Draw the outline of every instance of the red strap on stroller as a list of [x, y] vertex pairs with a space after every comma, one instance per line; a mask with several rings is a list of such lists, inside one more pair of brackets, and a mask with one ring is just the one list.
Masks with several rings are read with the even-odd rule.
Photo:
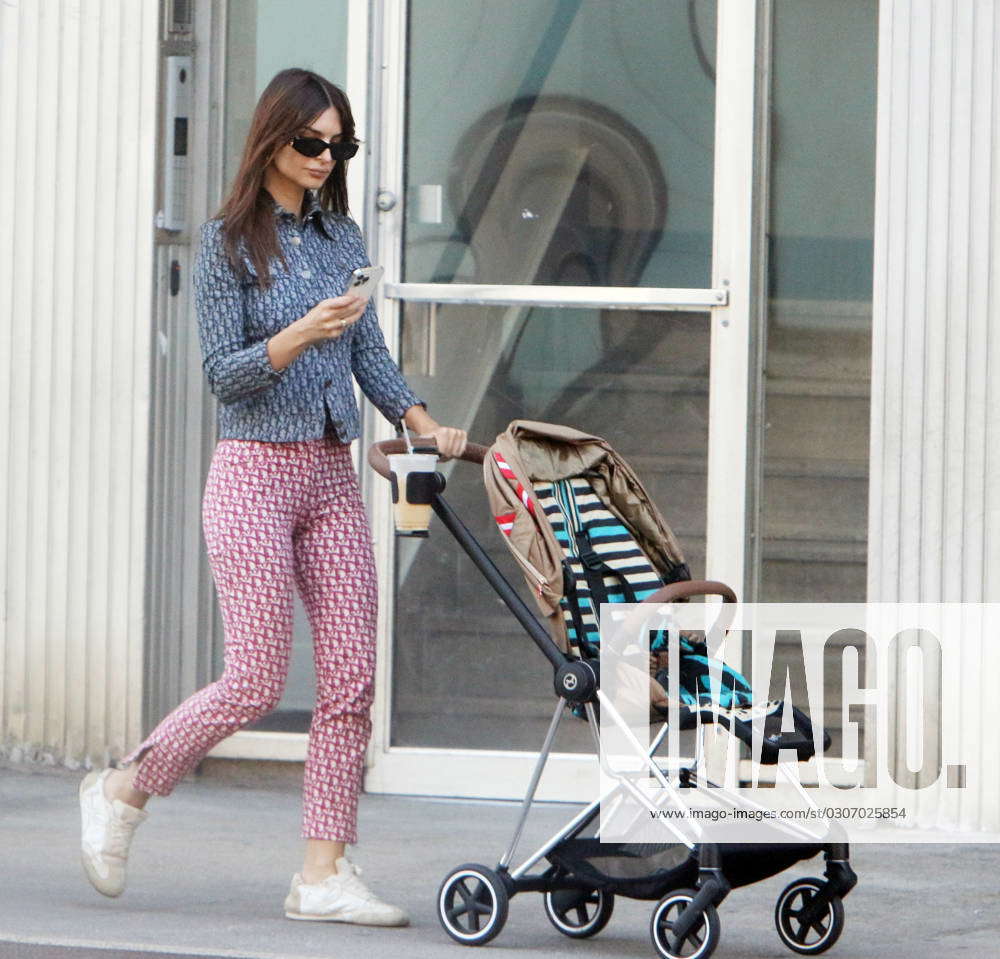
[[493, 456], [503, 476], [508, 479], [515, 488], [515, 492], [532, 515], [536, 514], [535, 513], [534, 503], [522, 484], [518, 480], [514, 472], [503, 458], [499, 452], [494, 451]]

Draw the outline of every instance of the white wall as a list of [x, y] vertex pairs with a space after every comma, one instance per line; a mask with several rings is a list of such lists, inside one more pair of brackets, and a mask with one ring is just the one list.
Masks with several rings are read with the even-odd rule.
[[[881, 0], [873, 325], [872, 428], [868, 596], [872, 602], [1000, 602], [1000, 56], [1000, 10], [994, 0]], [[1000, 828], [1000, 773], [995, 754], [996, 731], [982, 722], [968, 726], [965, 755], [988, 773], [979, 791], [949, 790], [938, 810], [946, 821], [970, 828]], [[986, 645], [998, 638], [971, 636], [961, 654], [963, 700], [979, 704], [996, 703], [996, 677], [985, 670]]]
[[145, 561], [158, 3], [152, 0], [7, 0], [0, 7], [0, 316], [0, 586], [0, 748], [13, 756], [99, 759], [134, 742], [139, 734]]

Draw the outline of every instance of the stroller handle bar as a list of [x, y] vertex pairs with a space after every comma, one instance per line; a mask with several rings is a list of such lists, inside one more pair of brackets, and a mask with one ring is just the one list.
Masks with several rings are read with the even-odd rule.
[[[640, 606], [668, 604], [680, 601], [696, 596], [719, 596], [723, 601], [719, 609], [719, 614], [713, 629], [729, 630], [735, 614], [734, 604], [738, 602], [735, 592], [727, 585], [719, 581], [697, 580], [687, 580], [669, 584], [662, 587], [642, 601]], [[620, 628], [626, 632], [642, 624], [645, 615], [640, 607], [634, 610], [626, 619], [625, 623]]]
[[[367, 459], [370, 466], [381, 476], [387, 480], [391, 477], [387, 456], [391, 454], [404, 453], [408, 451], [405, 439], [399, 438], [374, 443], [370, 446]], [[468, 443], [464, 452], [457, 459], [479, 465], [483, 464], [488, 448], [478, 444]], [[412, 441], [413, 446], [436, 446], [435, 440], [431, 437], [415, 437]]]
[[669, 603], [695, 596], [707, 596], [716, 595], [722, 597], [724, 603], [730, 604], [737, 603], [737, 597], [734, 591], [726, 584], [716, 581], [694, 580], [687, 580], [673, 583], [663, 587], [645, 599], [642, 603]]

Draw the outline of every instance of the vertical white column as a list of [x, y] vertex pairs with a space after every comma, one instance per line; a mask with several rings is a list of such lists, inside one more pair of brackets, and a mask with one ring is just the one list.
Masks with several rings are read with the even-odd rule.
[[154, 0], [40, 0], [34, 3], [0, 4], [0, 141], [9, 146], [0, 153], [0, 380], [0, 463], [0, 542], [4, 543], [0, 588], [0, 745], [10, 754], [79, 761], [119, 750], [138, 737], [141, 711], [151, 319], [158, 3]]
[[[880, 3], [875, 247], [874, 259], [872, 409], [868, 595], [873, 602], [987, 602], [1000, 600], [1000, 179], [1000, 12], [993, 0], [884, 0]], [[996, 676], [990, 674], [981, 637], [969, 636], [961, 649], [944, 652], [960, 660], [962, 689], [947, 692], [962, 701], [962, 750], [984, 772], [978, 791], [941, 788], [927, 797], [926, 814], [943, 825], [1000, 829], [1000, 765], [995, 761], [996, 734], [978, 719], [982, 704], [995, 701]]]
[[711, 320], [706, 577], [727, 582], [742, 596], [745, 582], [750, 362], [753, 283], [752, 258], [753, 239], [755, 98], [758, 94], [756, 48], [758, 5], [737, 0], [718, 0], [718, 15], [713, 264], [712, 287], [729, 289], [729, 306], [712, 311]]
[[369, 36], [370, 18], [369, 14], [370, 0], [348, 0], [347, 11], [346, 87], [359, 136], [365, 141], [355, 160], [348, 165], [348, 187], [349, 205], [364, 232], [368, 228], [366, 209], [369, 146], [378, 119], [369, 110], [370, 50]]
[[[369, 125], [377, 145], [368, 163], [369, 191], [386, 188], [401, 198], [403, 179], [403, 157], [407, 0], [379, 0], [372, 4], [369, 25], [370, 46]], [[394, 611], [394, 583], [395, 546], [387, 484], [365, 466], [362, 470], [362, 484], [372, 529], [379, 584], [379, 611], [377, 631], [377, 667], [369, 766], [376, 765], [378, 756], [389, 746], [392, 691], [392, 627]], [[377, 304], [387, 347], [397, 357], [400, 301], [382, 296], [386, 282], [399, 282], [401, 271], [402, 200], [393, 210], [378, 214], [369, 196], [368, 208], [373, 218], [366, 229], [379, 263], [386, 269]], [[361, 460], [365, 457], [368, 444], [393, 436], [392, 427], [379, 415], [366, 415]]]

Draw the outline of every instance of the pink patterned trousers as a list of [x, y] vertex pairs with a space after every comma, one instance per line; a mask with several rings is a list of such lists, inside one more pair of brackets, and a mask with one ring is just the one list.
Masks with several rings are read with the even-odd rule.
[[363, 773], [364, 753], [371, 732], [370, 711], [373, 696], [377, 588], [370, 534], [348, 445], [328, 439], [281, 443], [222, 439], [215, 449], [204, 493], [202, 512], [204, 534], [226, 632], [222, 678], [194, 694], [170, 713], [123, 763], [141, 758], [134, 788], [156, 795], [167, 795], [216, 743], [274, 709], [281, 699], [291, 655], [294, 583], [307, 611], [313, 638], [317, 699], [310, 730], [303, 791], [303, 838], [356, 842], [356, 814]]

